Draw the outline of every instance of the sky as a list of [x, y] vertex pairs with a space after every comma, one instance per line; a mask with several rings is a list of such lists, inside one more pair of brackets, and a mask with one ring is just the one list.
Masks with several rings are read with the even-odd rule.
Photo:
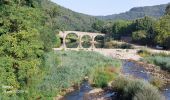
[[50, 0], [62, 6], [70, 9], [77, 12], [86, 14], [91, 15], [107, 15], [116, 14], [127, 11], [134, 7], [149, 6], [163, 4], [169, 3], [170, 1], [170, 0]]

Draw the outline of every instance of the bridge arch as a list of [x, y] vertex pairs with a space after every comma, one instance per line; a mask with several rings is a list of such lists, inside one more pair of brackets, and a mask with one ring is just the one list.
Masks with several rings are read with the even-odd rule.
[[96, 48], [103, 48], [104, 47], [105, 37], [102, 35], [98, 35], [94, 37], [95, 44], [94, 42], [94, 44]]
[[91, 38], [90, 41], [91, 39], [90, 44], [91, 42], [91, 46], [89, 46], [89, 48], [94, 49], [95, 47], [94, 43], [95, 45], [95, 38], [98, 36], [103, 36], [104, 38], [105, 34], [97, 33], [84, 32], [76, 31], [62, 31], [64, 32], [60, 31], [59, 34], [59, 35], [62, 39], [63, 42], [62, 43], [61, 49], [62, 48], [66, 49], [67, 47], [66, 45], [67, 39], [66, 40], [67, 35], [68, 35], [72, 33], [76, 34], [78, 38], [78, 48], [83, 48], [82, 44], [83, 42], [83, 40], [82, 40], [84, 36], [87, 36]]
[[88, 35], [83, 35], [81, 38], [82, 47], [84, 48], [88, 48], [91, 47], [92, 43], [92, 37]]
[[66, 46], [66, 48], [77, 48], [79, 44], [78, 45], [79, 41], [79, 36], [75, 33], [68, 33], [65, 38]]

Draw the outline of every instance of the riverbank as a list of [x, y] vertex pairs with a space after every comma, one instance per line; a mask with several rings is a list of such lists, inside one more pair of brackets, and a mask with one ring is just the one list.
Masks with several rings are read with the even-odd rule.
[[[128, 72], [131, 77], [132, 74], [132, 76], [134, 75], [135, 77], [143, 80], [143, 79], [148, 81], [149, 82], [148, 80], [150, 80], [151, 76], [156, 76], [160, 78], [158, 79], [164, 79], [165, 83], [169, 83], [169, 74], [164, 74], [167, 73], [163, 71], [158, 68], [152, 64], [149, 64], [132, 59], [128, 60], [124, 60], [131, 63], [127, 63], [130, 64], [125, 68], [132, 68], [127, 70], [129, 70], [129, 72]], [[110, 96], [110, 98], [104, 98], [107, 94], [107, 96], [111, 94], [113, 95], [114, 91], [110, 92], [107, 92], [107, 88], [106, 90], [104, 90], [100, 88], [96, 88], [92, 87], [93, 88], [87, 91], [83, 92], [81, 88], [82, 85], [79, 85], [80, 87], [76, 89], [72, 88], [66, 89], [64, 94], [65, 94], [63, 98], [63, 96], [59, 96], [59, 98], [56, 98], [55, 96], [55, 100], [80, 100], [78, 99], [64, 99], [67, 98], [92, 98], [100, 100], [106, 100], [113, 99], [114, 96]], [[162, 92], [162, 93], [166, 92], [166, 87], [164, 92], [164, 88]], [[167, 97], [170, 95], [165, 94], [167, 98], [170, 98], [170, 97]], [[123, 73], [126, 78], [127, 73]], [[132, 65], [131, 64], [134, 64], [134, 67], [129, 67]], [[106, 55], [112, 58], [114, 58], [110, 56], [112, 55]], [[138, 66], [137, 70], [135, 67]], [[92, 86], [87, 86], [87, 88], [90, 87]], [[124, 50], [124, 52], [128, 52], [126, 51]], [[125, 66], [127, 65], [122, 65]], [[140, 76], [142, 77], [137, 77]]]
[[[162, 99], [158, 99], [163, 97], [159, 94], [159, 92], [155, 86], [154, 88], [151, 84], [150, 86], [149, 80], [151, 76], [147, 73], [143, 64], [135, 61], [130, 60], [126, 60], [125, 64], [124, 62], [122, 69], [123, 69], [122, 75], [123, 73], [123, 77], [119, 79], [120, 81], [120, 83], [118, 83], [118, 79], [116, 82], [118, 84], [117, 85], [112, 83], [108, 88], [100, 89], [102, 88], [96, 88], [94, 87], [88, 91], [84, 92], [82, 91], [81, 86], [80, 89], [67, 94], [65, 98], [83, 98], [83, 99], [84, 100], [117, 100], [117, 98], [121, 98], [118, 90], [111, 87], [116, 87], [120, 85], [123, 90], [123, 88], [127, 88], [122, 86], [125, 86], [123, 85], [120, 84], [124, 84], [126, 85], [128, 82], [129, 80], [130, 82], [128, 86], [127, 84], [127, 87], [129, 90], [134, 89], [134, 93], [137, 94], [139, 93], [137, 91], [135, 92], [136, 89], [145, 85], [147, 87], [148, 87], [153, 91], [157, 91], [156, 94], [154, 92], [150, 93], [150, 92], [147, 93], [153, 94], [152, 93], [158, 96], [160, 98], [152, 99], [155, 100], [164, 100]], [[124, 77], [128, 77], [128, 79], [126, 81], [127, 83], [123, 83], [121, 82], [125, 82], [120, 80]], [[82, 99], [64, 99], [63, 98], [60, 100], [82, 100]], [[133, 97], [128, 97], [132, 94], [131, 93], [130, 91], [126, 93], [129, 95], [129, 96], [125, 98], [131, 98]], [[149, 98], [147, 96], [151, 96], [152, 95], [147, 95], [145, 98]], [[149, 82], [144, 82], [143, 79], [148, 81]], [[145, 91], [141, 87], [141, 91]], [[92, 87], [88, 85], [87, 87], [84, 88]], [[146, 91], [149, 91], [148, 88], [146, 88]], [[136, 86], [135, 84], [140, 84]], [[132, 88], [134, 84], [134, 86], [136, 87]], [[163, 90], [162, 94], [164, 92]], [[132, 76], [134, 77], [129, 77]], [[115, 81], [114, 79], [113, 81]], [[128, 76], [127, 75], [128, 73]]]
[[147, 73], [148, 73], [155, 77], [159, 78], [165, 82], [166, 83], [170, 83], [170, 73], [166, 71], [162, 70], [157, 66], [153, 64], [149, 64], [145, 62], [132, 60], [126, 60], [129, 61], [133, 62], [142, 67], [146, 69]]

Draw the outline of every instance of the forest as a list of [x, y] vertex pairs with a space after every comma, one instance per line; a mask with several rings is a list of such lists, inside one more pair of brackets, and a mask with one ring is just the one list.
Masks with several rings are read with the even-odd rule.
[[130, 21], [131, 20], [126, 21], [128, 20], [109, 21], [97, 21], [92, 25], [93, 29], [94, 29], [99, 32], [104, 33], [108, 35], [107, 40], [109, 42], [113, 40], [121, 40], [121, 37], [124, 36], [128, 36], [132, 38], [132, 43], [140, 44], [141, 45], [145, 45], [153, 47], [157, 45], [161, 46], [165, 49], [170, 49], [170, 44], [169, 46], [170, 40], [170, 7], [169, 4], [165, 10], [165, 14], [160, 18], [158, 20], [152, 17], [147, 16]]

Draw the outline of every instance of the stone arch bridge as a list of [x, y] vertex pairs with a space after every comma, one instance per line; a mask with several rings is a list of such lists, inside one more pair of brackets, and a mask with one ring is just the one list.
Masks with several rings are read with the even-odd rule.
[[78, 42], [78, 48], [81, 48], [79, 49], [83, 48], [82, 43], [82, 37], [85, 36], [89, 36], [90, 37], [92, 41], [90, 41], [91, 45], [90, 49], [94, 49], [95, 47], [95, 41], [96, 43], [95, 39], [97, 36], [101, 36], [105, 37], [105, 34], [99, 33], [84, 32], [76, 31], [60, 31], [59, 34], [60, 38], [64, 39], [63, 40], [62, 42], [63, 42], [62, 46], [59, 48], [67, 49], [66, 44], [66, 38], [68, 34], [76, 34], [78, 36], [79, 42], [78, 40], [79, 44]]

